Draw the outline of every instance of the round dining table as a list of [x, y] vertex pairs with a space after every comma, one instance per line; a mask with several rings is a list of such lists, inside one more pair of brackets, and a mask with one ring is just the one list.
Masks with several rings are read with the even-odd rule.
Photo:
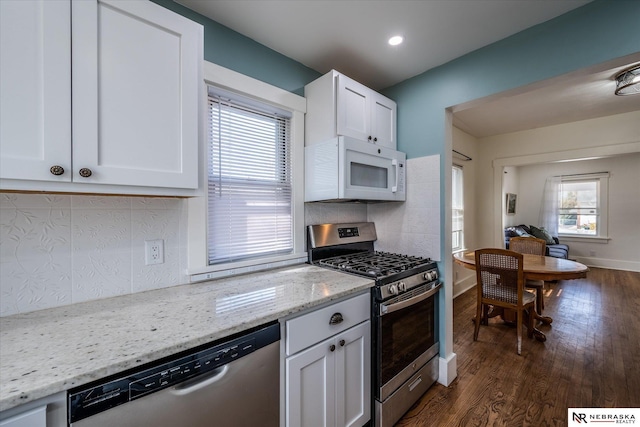
[[[565, 259], [546, 256], [527, 254], [523, 254], [523, 273], [525, 279], [546, 281], [567, 280], [585, 278], [589, 268], [583, 264], [573, 261]], [[453, 255], [455, 263], [469, 269], [475, 270], [475, 251], [463, 251]], [[533, 316], [538, 320], [545, 324], [551, 324], [553, 319], [547, 316], [542, 316], [538, 313], [534, 311]], [[534, 327], [534, 334], [536, 338], [541, 341], [545, 341], [546, 337], [541, 331]]]
[[[527, 254], [523, 254], [523, 271], [525, 279], [547, 281], [576, 279], [585, 278], [589, 269], [587, 266], [577, 262], [565, 259], [546, 256]], [[475, 270], [475, 251], [465, 251], [454, 254], [454, 262], [467, 268]]]

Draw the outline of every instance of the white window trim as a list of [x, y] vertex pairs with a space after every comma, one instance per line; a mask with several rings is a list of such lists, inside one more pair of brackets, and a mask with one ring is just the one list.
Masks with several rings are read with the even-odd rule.
[[[293, 221], [294, 249], [292, 254], [267, 257], [214, 265], [207, 265], [207, 201], [206, 188], [207, 182], [206, 129], [202, 129], [201, 144], [201, 168], [200, 185], [204, 196], [189, 199], [187, 203], [187, 275], [191, 276], [191, 282], [219, 278], [249, 272], [274, 268], [306, 261], [307, 257], [304, 245], [304, 117], [306, 111], [306, 99], [292, 93], [212, 63], [205, 61], [203, 67], [205, 84], [214, 86], [291, 112], [291, 140], [293, 176]], [[206, 127], [206, 91], [203, 101], [202, 128]]]
[[[452, 238], [452, 254], [454, 254], [468, 250], [466, 248], [464, 236], [465, 224], [464, 213], [465, 209], [464, 202], [464, 169], [462, 165], [457, 164], [453, 163], [451, 168], [457, 168], [461, 170], [463, 174], [462, 184], [463, 202], [463, 216], [462, 239], [462, 245], [458, 248], [453, 249], [453, 235]], [[453, 189], [454, 183], [452, 178], [452, 195], [453, 193]], [[451, 228], [453, 234], [453, 219]], [[453, 201], [451, 211], [453, 212], [454, 208], [453, 207]]]
[[570, 181], [599, 180], [599, 191], [598, 200], [599, 204], [598, 208], [599, 212], [598, 235], [583, 235], [576, 233], [558, 233], [558, 237], [565, 241], [603, 243], [607, 243], [610, 239], [608, 236], [608, 209], [609, 205], [608, 192], [608, 186], [609, 172], [603, 172], [601, 173], [594, 173], [578, 174], [570, 176], [562, 176], [562, 181], [566, 182]]

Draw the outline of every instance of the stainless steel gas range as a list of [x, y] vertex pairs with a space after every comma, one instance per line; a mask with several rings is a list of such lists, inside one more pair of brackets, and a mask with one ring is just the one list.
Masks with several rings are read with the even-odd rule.
[[377, 238], [374, 223], [350, 223], [346, 224], [325, 224], [309, 226], [309, 262], [316, 265], [360, 276], [370, 277], [376, 281], [372, 293], [372, 366], [373, 402], [374, 426], [385, 427], [394, 425], [438, 378], [439, 358], [437, 294], [441, 286], [436, 263], [427, 258], [374, 251], [374, 242]]

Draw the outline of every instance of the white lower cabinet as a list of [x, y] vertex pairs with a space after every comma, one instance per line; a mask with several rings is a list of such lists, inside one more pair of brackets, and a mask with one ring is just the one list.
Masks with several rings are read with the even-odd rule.
[[[323, 309], [328, 325], [330, 317], [340, 314], [346, 324], [353, 314], [357, 312], [360, 323], [331, 336], [316, 344], [287, 357], [285, 372], [285, 399], [286, 425], [290, 427], [312, 426], [337, 427], [347, 426], [360, 427], [364, 425], [370, 420], [371, 410], [371, 328], [368, 314], [370, 305], [369, 294], [347, 300], [347, 306], [340, 307], [340, 311], [336, 313], [334, 305]], [[288, 342], [297, 341], [296, 333], [286, 336]], [[362, 304], [366, 304], [366, 317], [362, 318]], [[306, 324], [305, 316], [296, 319]], [[318, 310], [306, 316], [318, 316]], [[314, 329], [323, 330], [322, 325]]]
[[46, 427], [46, 405], [29, 410], [1, 421], [0, 422], [0, 427]]
[[59, 393], [35, 400], [25, 404], [0, 412], [0, 427], [67, 427], [66, 404], [66, 392], [59, 392]]

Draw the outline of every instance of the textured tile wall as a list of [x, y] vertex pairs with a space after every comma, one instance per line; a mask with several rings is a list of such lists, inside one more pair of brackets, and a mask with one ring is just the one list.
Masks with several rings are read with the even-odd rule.
[[[181, 199], [69, 195], [1, 193], [0, 198], [0, 316], [4, 316], [79, 302], [176, 285], [187, 281], [184, 271], [184, 242], [183, 203]], [[144, 240], [164, 239], [165, 263], [145, 266]]]
[[[102, 196], [0, 193], [0, 317], [95, 299], [138, 292], [186, 283], [186, 202], [180, 199]], [[407, 199], [406, 203], [310, 203], [305, 205], [305, 224], [372, 221], [376, 223], [378, 238], [375, 249], [440, 259], [440, 178], [439, 155], [408, 160]], [[165, 264], [145, 266], [144, 258], [144, 240], [165, 239]]]
[[359, 203], [307, 203], [305, 206], [305, 225], [309, 225], [331, 223], [342, 223], [363, 222], [367, 222], [367, 204]]
[[436, 260], [440, 260], [440, 156], [436, 155], [411, 159], [407, 160], [407, 192], [406, 203], [389, 203], [369, 204], [367, 212], [368, 221], [375, 222], [378, 239], [375, 245], [376, 250], [426, 257]]

